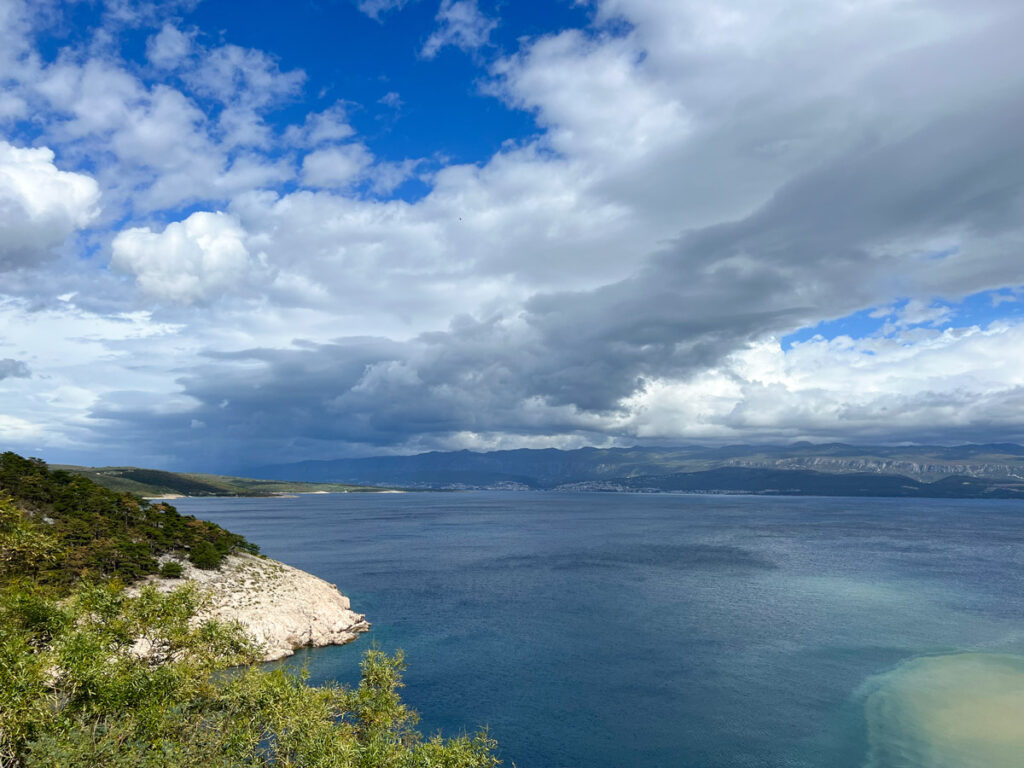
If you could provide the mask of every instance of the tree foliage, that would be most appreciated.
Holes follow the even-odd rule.
[[[211,524],[178,515],[169,505],[150,505],[132,496],[104,490],[87,480],[48,470],[45,463],[7,453],[0,456],[0,768],[167,768],[185,766],[223,768],[495,768],[494,742],[485,734],[424,738],[415,729],[417,717],[398,696],[404,660],[372,649],[365,655],[359,687],[309,686],[304,675],[257,665],[261,652],[237,625],[195,620],[203,599],[191,584],[165,594],[150,586],[129,593],[120,581],[158,570],[157,555],[176,550],[213,565],[236,545],[252,549],[243,539]]]
[[[361,684],[354,690],[339,686],[311,687],[300,675],[281,669],[269,671],[253,664],[259,654],[237,627],[210,621],[198,625],[189,621],[199,604],[199,596],[188,586],[166,594],[147,587],[134,597],[112,584],[79,587],[60,602],[31,585],[7,586],[0,599],[0,765],[22,768],[49,766],[215,766],[219,767],[270,766],[313,768],[492,768],[498,764],[486,733],[448,739],[424,739],[414,728],[417,717],[399,699],[403,658],[371,649],[363,660]]]
[[[27,459],[10,452],[0,454],[0,493],[23,514],[16,526],[24,540],[13,548],[39,547],[42,539],[55,543],[49,559],[19,556],[13,550],[3,556],[13,558],[6,565],[9,576],[12,569],[28,568],[39,582],[66,586],[85,578],[117,578],[129,582],[159,570],[158,555],[169,553],[187,556],[200,568],[214,568],[235,548],[255,553],[259,549],[240,536],[211,523],[180,514],[169,504],[147,502],[132,494],[110,491],[83,477],[62,471],[52,471],[40,459]]]

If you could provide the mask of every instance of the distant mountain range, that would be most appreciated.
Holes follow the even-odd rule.
[[[291,481],[346,483],[432,489],[545,489],[575,490],[725,492],[801,495],[1024,498],[1024,447],[1016,444],[972,444],[956,446],[857,446],[839,443],[823,444],[798,443],[785,446],[737,445],[714,448],[687,446],[671,448],[556,449],[499,451],[483,453],[464,451],[303,462],[257,467],[250,473],[259,477]]]

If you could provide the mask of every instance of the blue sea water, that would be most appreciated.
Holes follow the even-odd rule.
[[[422,714],[421,731],[451,734],[487,724],[507,765],[520,768],[725,767],[927,768],[933,766],[1016,768],[1013,733],[985,737],[1004,741],[1002,757],[989,758],[971,747],[971,716],[991,730],[1004,721],[1024,734],[1024,570],[1024,509],[1015,501],[787,498],[680,495],[467,492],[461,493],[339,494],[263,499],[184,499],[177,508],[244,534],[267,554],[338,584],[373,624],[373,631],[347,646],[300,652],[290,663],[307,664],[313,680],[357,681],[360,656],[368,646],[405,650],[409,666],[403,698]],[[945,740],[959,738],[970,758],[943,757]],[[999,691],[970,690],[974,680],[994,682]]]

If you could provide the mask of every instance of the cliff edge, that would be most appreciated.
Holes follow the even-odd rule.
[[[197,569],[189,562],[163,556],[160,561],[174,560],[182,565],[182,578],[149,577],[139,584],[152,583],[160,590],[170,590],[188,581],[194,583],[209,599],[208,605],[196,616],[197,620],[212,618],[228,621],[238,620],[265,650],[264,661],[273,661],[293,654],[297,648],[346,644],[370,627],[363,614],[352,612],[349,599],[338,591],[336,586],[306,572],[274,560],[245,553],[229,555],[218,570]]]

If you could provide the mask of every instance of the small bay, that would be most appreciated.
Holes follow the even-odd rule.
[[[928,737],[932,714],[921,709],[918,691],[979,702],[993,685],[993,670],[1016,669],[1024,648],[1024,511],[1017,502],[571,493],[462,492],[458,493],[340,494],[254,499],[181,499],[177,508],[244,534],[268,555],[334,582],[375,626],[353,645],[301,652],[288,663],[308,665],[312,681],[356,681],[361,653],[372,643],[386,650],[405,649],[409,665],[403,697],[422,715],[421,729],[428,733],[488,725],[506,763],[528,768],[644,766],[902,768],[895,743]],[[989,696],[1001,720],[1024,722],[1012,681]],[[879,708],[908,703],[910,736],[896,720],[879,727]],[[950,765],[927,744],[917,746],[921,768]],[[969,663],[924,662],[970,653]],[[971,691],[973,670],[978,670],[979,689]]]

